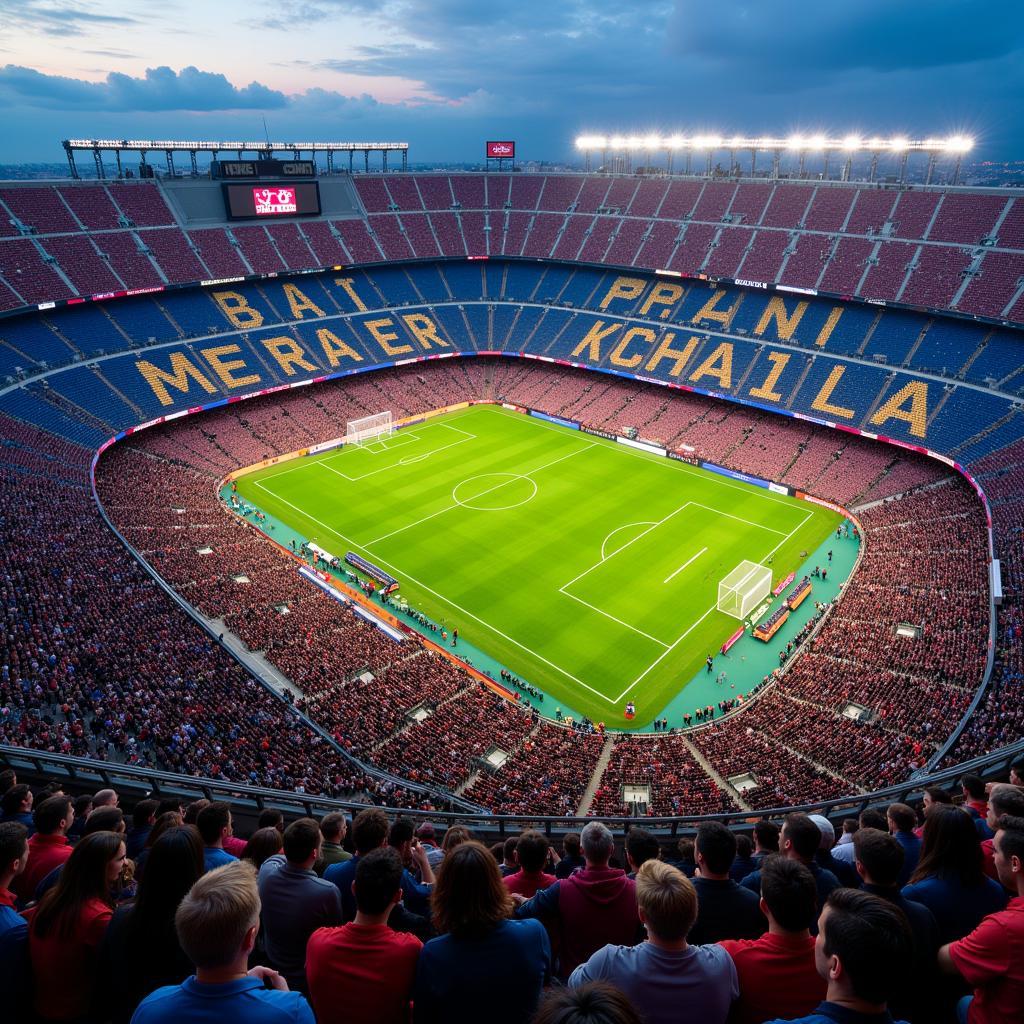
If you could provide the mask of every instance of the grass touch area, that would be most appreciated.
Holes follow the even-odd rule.
[[[577,711],[621,727],[623,705],[633,699],[639,726],[661,711],[739,623],[715,610],[718,582],[745,559],[762,563],[770,557],[776,581],[802,565],[801,552],[814,550],[842,520],[836,512],[490,405],[438,417],[400,430],[391,439],[364,447],[348,447],[257,471],[238,479],[239,495],[335,555],[355,551],[398,578],[409,602],[506,665],[511,671]]]

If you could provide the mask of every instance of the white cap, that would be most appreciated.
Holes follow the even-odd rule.
[[[831,849],[834,844],[835,838],[835,831],[833,825],[825,816],[818,814],[813,814],[808,817],[817,825],[822,836],[820,844],[820,848],[827,849]]]

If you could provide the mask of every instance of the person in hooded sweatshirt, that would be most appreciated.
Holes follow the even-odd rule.
[[[634,945],[643,937],[636,899],[636,884],[623,870],[609,867],[608,863],[614,848],[612,833],[601,822],[589,822],[581,832],[581,847],[586,862],[584,868],[538,892],[530,900],[518,901],[516,918],[540,918],[555,935],[555,946],[559,952],[558,978],[567,979],[574,969],[606,945]]]

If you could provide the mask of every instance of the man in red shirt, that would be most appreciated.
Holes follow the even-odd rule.
[[[740,996],[731,1009],[730,1024],[755,1024],[777,1018],[789,1019],[809,1013],[825,998],[827,983],[819,976],[815,964],[815,940],[809,932],[817,912],[817,889],[814,877],[804,863],[773,854],[765,859],[761,868],[761,910],[769,922],[768,932],[757,939],[726,940],[719,943],[732,957],[738,975]]]
[[[29,865],[14,881],[13,890],[23,905],[31,900],[40,881],[56,868],[62,866],[72,854],[72,848],[66,835],[74,820],[74,800],[68,795],[54,795],[41,802],[33,811],[33,820],[36,831],[29,841]]]
[[[974,995],[961,1001],[957,1013],[962,1024],[1017,1024],[1024,1019],[1024,817],[1003,816],[999,820],[994,842],[995,864],[1000,882],[1016,896],[1008,902],[1005,910],[989,915],[967,936],[940,949],[938,956],[940,969],[952,974],[959,974],[974,987]]]
[[[519,838],[513,855],[514,863],[519,868],[515,872],[504,877],[503,882],[510,891],[529,899],[540,889],[545,889],[556,881],[555,875],[544,873],[549,853],[549,841],[545,835],[535,830],[526,830]]]
[[[988,796],[988,806],[986,824],[993,834],[993,838],[983,839],[981,846],[983,857],[983,869],[988,876],[998,881],[994,860],[994,834],[999,819],[1003,814],[1024,818],[1024,790],[1014,785],[1006,783],[997,783],[991,786]]]
[[[411,995],[422,942],[413,935],[394,931],[386,924],[391,911],[402,898],[403,859],[393,847],[380,847],[360,856],[353,885],[357,910],[355,920],[340,927],[323,927],[313,932],[307,945],[306,974],[310,997],[319,1024],[409,1024]]]

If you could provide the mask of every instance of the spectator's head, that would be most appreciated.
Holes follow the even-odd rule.
[[[955,806],[936,804],[928,814],[924,824],[920,859],[911,879],[913,883],[932,877],[947,877],[958,878],[966,886],[980,885],[983,875],[983,857],[980,845],[980,839],[972,818],[966,810]]]
[[[536,830],[527,830],[520,835],[515,852],[515,858],[522,871],[528,874],[535,874],[543,871],[548,857],[549,845],[547,837],[542,833]]]
[[[513,908],[512,897],[503,882],[497,862],[486,847],[474,841],[466,841],[450,851],[441,863],[435,887],[430,898],[434,925],[439,933],[449,933],[457,938],[479,938],[491,931],[496,925],[510,916]]]
[[[641,1024],[641,1019],[627,998],[620,990],[605,982],[590,982],[575,988],[561,987],[548,990],[530,1024]]]
[[[819,932],[815,947],[815,960],[818,973],[828,983],[828,1000],[847,1002],[854,1000],[860,1003],[862,1012],[876,1012],[883,1008],[908,972],[912,951],[912,939],[909,927],[901,910],[882,898],[859,890],[840,888],[830,894],[819,919]]]
[[[196,825],[206,847],[223,847],[223,840],[232,835],[232,817],[230,804],[223,801],[215,801],[202,808],[199,812],[196,821]]]
[[[762,853],[779,852],[779,845],[780,827],[772,821],[759,821],[753,826],[753,831],[757,852]]]
[[[831,850],[835,843],[835,832],[834,827],[830,821],[824,816],[819,814],[814,814],[809,816],[812,822],[818,827],[820,834],[819,849],[824,850]]]
[[[817,889],[814,876],[806,865],[797,860],[775,854],[767,856],[761,866],[761,911],[785,933],[799,934],[809,930],[817,915]]]
[[[1010,766],[1009,782],[1014,785],[1020,787],[1024,787],[1024,759],[1018,759]]]
[[[739,860],[748,860],[752,857],[754,850],[754,845],[751,837],[744,834],[736,834],[736,855]]]
[[[347,832],[347,820],[344,814],[340,812],[331,812],[323,816],[320,822],[320,829],[325,842],[340,845],[343,841]]]
[[[904,865],[905,853],[904,848],[896,838],[887,832],[872,828],[865,828],[858,831],[854,837],[854,848],[857,871],[866,883],[886,888],[895,888]]]
[[[950,805],[953,803],[952,796],[948,791],[941,787],[937,786],[931,786],[924,789],[922,800],[922,814],[926,819],[934,808],[938,806]]]
[[[903,803],[892,803],[887,810],[887,826],[889,831],[893,833],[900,832],[913,832],[918,823],[917,816],[913,808]]]
[[[0,797],[12,787],[17,784],[17,778],[15,770],[10,768],[0,771]]]
[[[368,808],[358,813],[353,822],[353,840],[357,854],[362,855],[385,844],[388,838],[388,821],[385,813],[377,808]]]
[[[695,922],[698,908],[697,893],[691,881],[678,869],[657,860],[648,860],[636,874],[636,898],[640,920],[645,926],[651,940],[656,942],[675,943],[684,940]]]
[[[175,825],[165,830],[149,850],[144,877],[140,880],[132,918],[137,926],[162,927],[172,926],[176,909],[193,885],[204,872],[203,844],[195,826]]]
[[[183,824],[182,814],[177,811],[168,811],[160,814],[156,819],[153,826],[148,835],[145,844],[146,848],[151,848],[164,832],[173,827]]]
[[[563,839],[563,852],[566,857],[573,858],[579,858],[581,854],[581,848],[580,835],[575,832],[568,832]]]
[[[285,830],[284,819],[284,815],[280,810],[273,808],[264,808],[258,817],[257,822],[257,829],[267,827],[273,827],[283,834]]]
[[[1024,816],[1003,815],[999,820],[994,842],[994,862],[999,880],[1005,888],[1019,897],[1024,895]]]
[[[97,900],[111,906],[111,890],[122,872],[126,856],[125,845],[120,835],[110,832],[96,832],[82,838],[75,847],[59,873],[57,882],[44,896],[37,909],[32,926],[40,937],[55,932],[63,937],[70,937],[78,926],[81,910],[88,901]]]
[[[98,791],[93,798],[93,805],[94,809],[107,806],[117,807],[119,803],[119,796],[115,790],[109,788]]]
[[[188,804],[185,810],[183,820],[185,824],[197,824],[199,815],[203,809],[210,805],[210,801],[202,798]]]
[[[152,827],[154,823],[160,805],[158,801],[151,799],[144,799],[136,804],[132,813],[132,823],[134,829],[139,830]]]
[[[94,809],[89,815],[84,825],[83,834],[89,834],[99,831],[107,831],[119,833],[124,833],[126,829],[124,814],[121,808],[109,804]]]
[[[9,888],[11,880],[25,869],[29,858],[28,835],[27,827],[23,823],[11,821],[0,823],[0,889]]]
[[[283,832],[283,846],[285,855],[290,865],[297,868],[310,869],[319,856],[322,842],[322,835],[317,821],[308,817],[295,820]],[[276,829],[277,826],[268,826]]]
[[[814,858],[820,846],[821,840],[821,833],[818,827],[807,814],[800,812],[792,812],[786,815],[780,834],[780,852],[787,857],[794,857],[809,864]]]
[[[505,840],[502,850],[502,858],[501,863],[508,867],[515,865],[516,861],[516,851],[518,844],[518,837],[510,837]]]
[[[710,821],[699,824],[695,842],[695,859],[703,877],[722,879],[727,877],[736,853],[736,837],[722,822]]]
[[[28,785],[24,784],[16,784],[8,789],[0,800],[0,807],[5,816],[11,816],[30,812],[33,805],[33,795]]]
[[[461,844],[471,840],[472,836],[469,830],[461,826],[452,826],[447,829],[443,838],[441,847],[443,852],[447,854]]]
[[[980,776],[973,774],[965,774],[961,780],[961,788],[964,799],[970,801],[984,801],[986,798],[986,790],[984,781]]]
[[[260,903],[254,867],[247,862],[239,861],[215,869],[201,876],[181,902],[175,916],[175,924],[180,945],[188,957],[200,971],[220,968],[239,963],[241,973],[245,974],[248,957],[254,947],[259,926]]]
[[[885,831],[889,830],[887,814],[877,809],[869,808],[861,812],[858,820],[860,828],[872,828]]]
[[[852,836],[858,829],[860,827],[859,820],[855,818],[844,818],[842,824],[843,836]]]
[[[33,812],[33,821],[36,831],[43,835],[66,835],[74,820],[74,805],[71,797],[64,795],[49,797],[37,805]]]
[[[630,827],[625,840],[625,849],[628,863],[633,871],[637,871],[646,861],[660,858],[660,845],[656,837],[646,829],[638,826]]]
[[[91,794],[84,794],[77,797],[74,802],[75,814],[75,818],[83,825],[88,816],[93,811],[93,798]]]
[[[435,826],[430,822],[422,822],[416,829],[416,835],[419,840],[424,843],[436,844],[436,833]]]
[[[614,849],[614,842],[611,832],[602,822],[592,821],[585,826],[581,833],[581,848],[588,867],[602,868],[606,867]]]
[[[683,837],[678,840],[676,847],[679,863],[690,864],[695,864],[695,842],[693,838]]]
[[[356,869],[353,890],[357,908],[361,915],[387,918],[391,910],[402,898],[401,881],[404,868],[401,857],[393,847],[385,846],[371,851],[359,859]]]
[[[995,831],[999,818],[1006,814],[1016,817],[1024,817],[1024,789],[1005,783],[998,783],[992,786],[988,796],[988,810],[986,821],[989,828]]]
[[[242,858],[252,863],[257,871],[268,858],[282,852],[284,842],[282,834],[273,826],[256,830],[247,842],[242,854]]]

